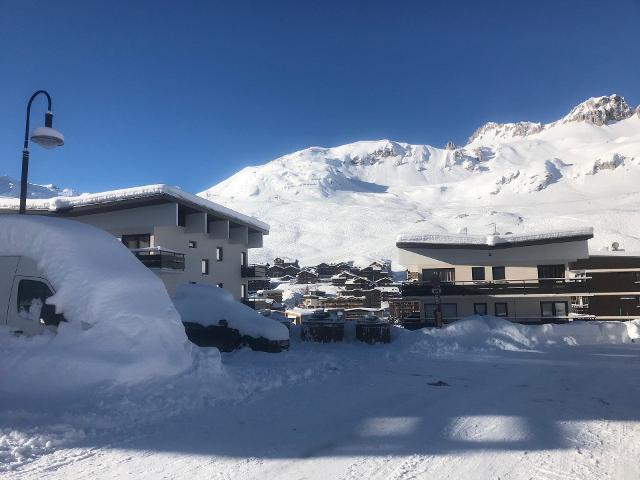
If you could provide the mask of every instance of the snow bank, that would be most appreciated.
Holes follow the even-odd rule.
[[[47,301],[69,322],[60,324],[56,334],[49,333],[30,338],[14,337],[4,330],[0,335],[0,388],[22,386],[42,389],[43,384],[62,387],[106,381],[133,383],[154,377],[179,373],[191,365],[191,349],[178,315],[161,281],[129,252],[115,237],[94,227],[70,220],[40,216],[11,214],[0,216],[0,255],[28,257],[35,260],[39,269],[56,291]]]
[[[206,325],[217,325],[220,320],[227,320],[229,326],[237,330],[243,335],[248,335],[254,337],[262,337],[272,340],[289,340],[289,330],[283,325],[258,313],[253,309],[235,300],[231,294],[216,286],[199,284],[184,284],[179,286],[173,299],[175,306],[180,313],[183,321]]]
[[[427,351],[431,353],[451,353],[465,351],[508,350],[529,350],[556,345],[571,345],[622,344],[633,342],[640,338],[640,320],[625,322],[576,321],[565,324],[526,325],[518,324],[492,316],[472,316],[453,323],[441,329],[425,329],[413,332],[407,332],[401,335],[400,342],[412,351]]]

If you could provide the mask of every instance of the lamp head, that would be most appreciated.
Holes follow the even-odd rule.
[[[49,111],[45,115],[45,127],[36,128],[31,134],[31,141],[41,146],[46,149],[51,149],[55,147],[64,145],[64,135],[52,127],[53,114]]]

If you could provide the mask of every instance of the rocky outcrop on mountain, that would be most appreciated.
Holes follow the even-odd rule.
[[[617,153],[614,153],[609,156],[604,158],[598,158],[594,163],[591,169],[587,173],[587,175],[594,175],[601,171],[606,170],[613,170],[625,164],[625,156]]]
[[[490,137],[496,140],[505,140],[516,137],[523,137],[541,132],[544,126],[540,123],[530,122],[502,123],[488,122],[474,132],[467,142],[471,143],[479,139],[487,139]]]
[[[569,114],[557,123],[582,122],[586,122],[597,126],[601,126],[613,122],[623,120],[632,116],[634,112],[620,95],[614,94],[609,96],[593,97],[581,103],[572,109]]]
[[[54,185],[41,185],[29,183],[27,188],[28,194],[28,198],[35,199],[39,199],[52,198],[58,196],[71,196],[76,194],[72,189],[62,189]],[[8,176],[0,176],[0,197],[9,197],[16,198],[20,196],[20,181]]]
[[[455,150],[457,147],[453,141],[448,141],[445,145],[444,149],[447,150]]]

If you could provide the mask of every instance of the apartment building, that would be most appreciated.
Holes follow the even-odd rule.
[[[592,228],[568,231],[546,232],[529,235],[497,235],[481,236],[459,235],[419,235],[398,237],[399,262],[407,268],[407,276],[413,280],[401,286],[402,299],[390,302],[406,302],[406,308],[401,305],[390,305],[390,309],[399,315],[409,311],[414,317],[418,315],[425,324],[434,324],[435,312],[439,309],[445,323],[474,314],[488,314],[523,323],[564,322],[572,319],[571,306],[573,296],[590,296],[585,276],[574,276],[570,271],[569,264],[589,257],[588,242],[593,236]]]
[[[248,249],[263,247],[263,235],[269,234],[269,226],[258,220],[174,187],[163,185],[151,185],[75,197],[59,197],[49,200],[29,200],[27,206],[29,214],[51,215],[68,218],[95,226],[111,233],[126,245],[140,260],[160,277],[172,296],[177,286],[184,283],[204,283],[219,286],[229,291],[237,299],[247,299],[248,279],[257,277],[256,272],[248,267]],[[0,211],[10,212],[17,210],[17,203],[4,200]]]

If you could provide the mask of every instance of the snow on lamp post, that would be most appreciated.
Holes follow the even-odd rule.
[[[55,147],[64,145],[64,136],[52,127],[53,115],[51,111],[52,105],[51,98],[48,92],[44,90],[38,90],[33,94],[29,100],[27,109],[25,133],[23,150],[21,180],[20,201],[19,214],[26,214],[27,185],[29,157],[29,151],[28,147],[29,135],[30,114],[31,106],[34,100],[39,94],[43,94],[47,97],[48,105],[47,111],[45,114],[45,126],[37,128],[31,133],[31,141],[41,146],[46,149],[51,149]]]

